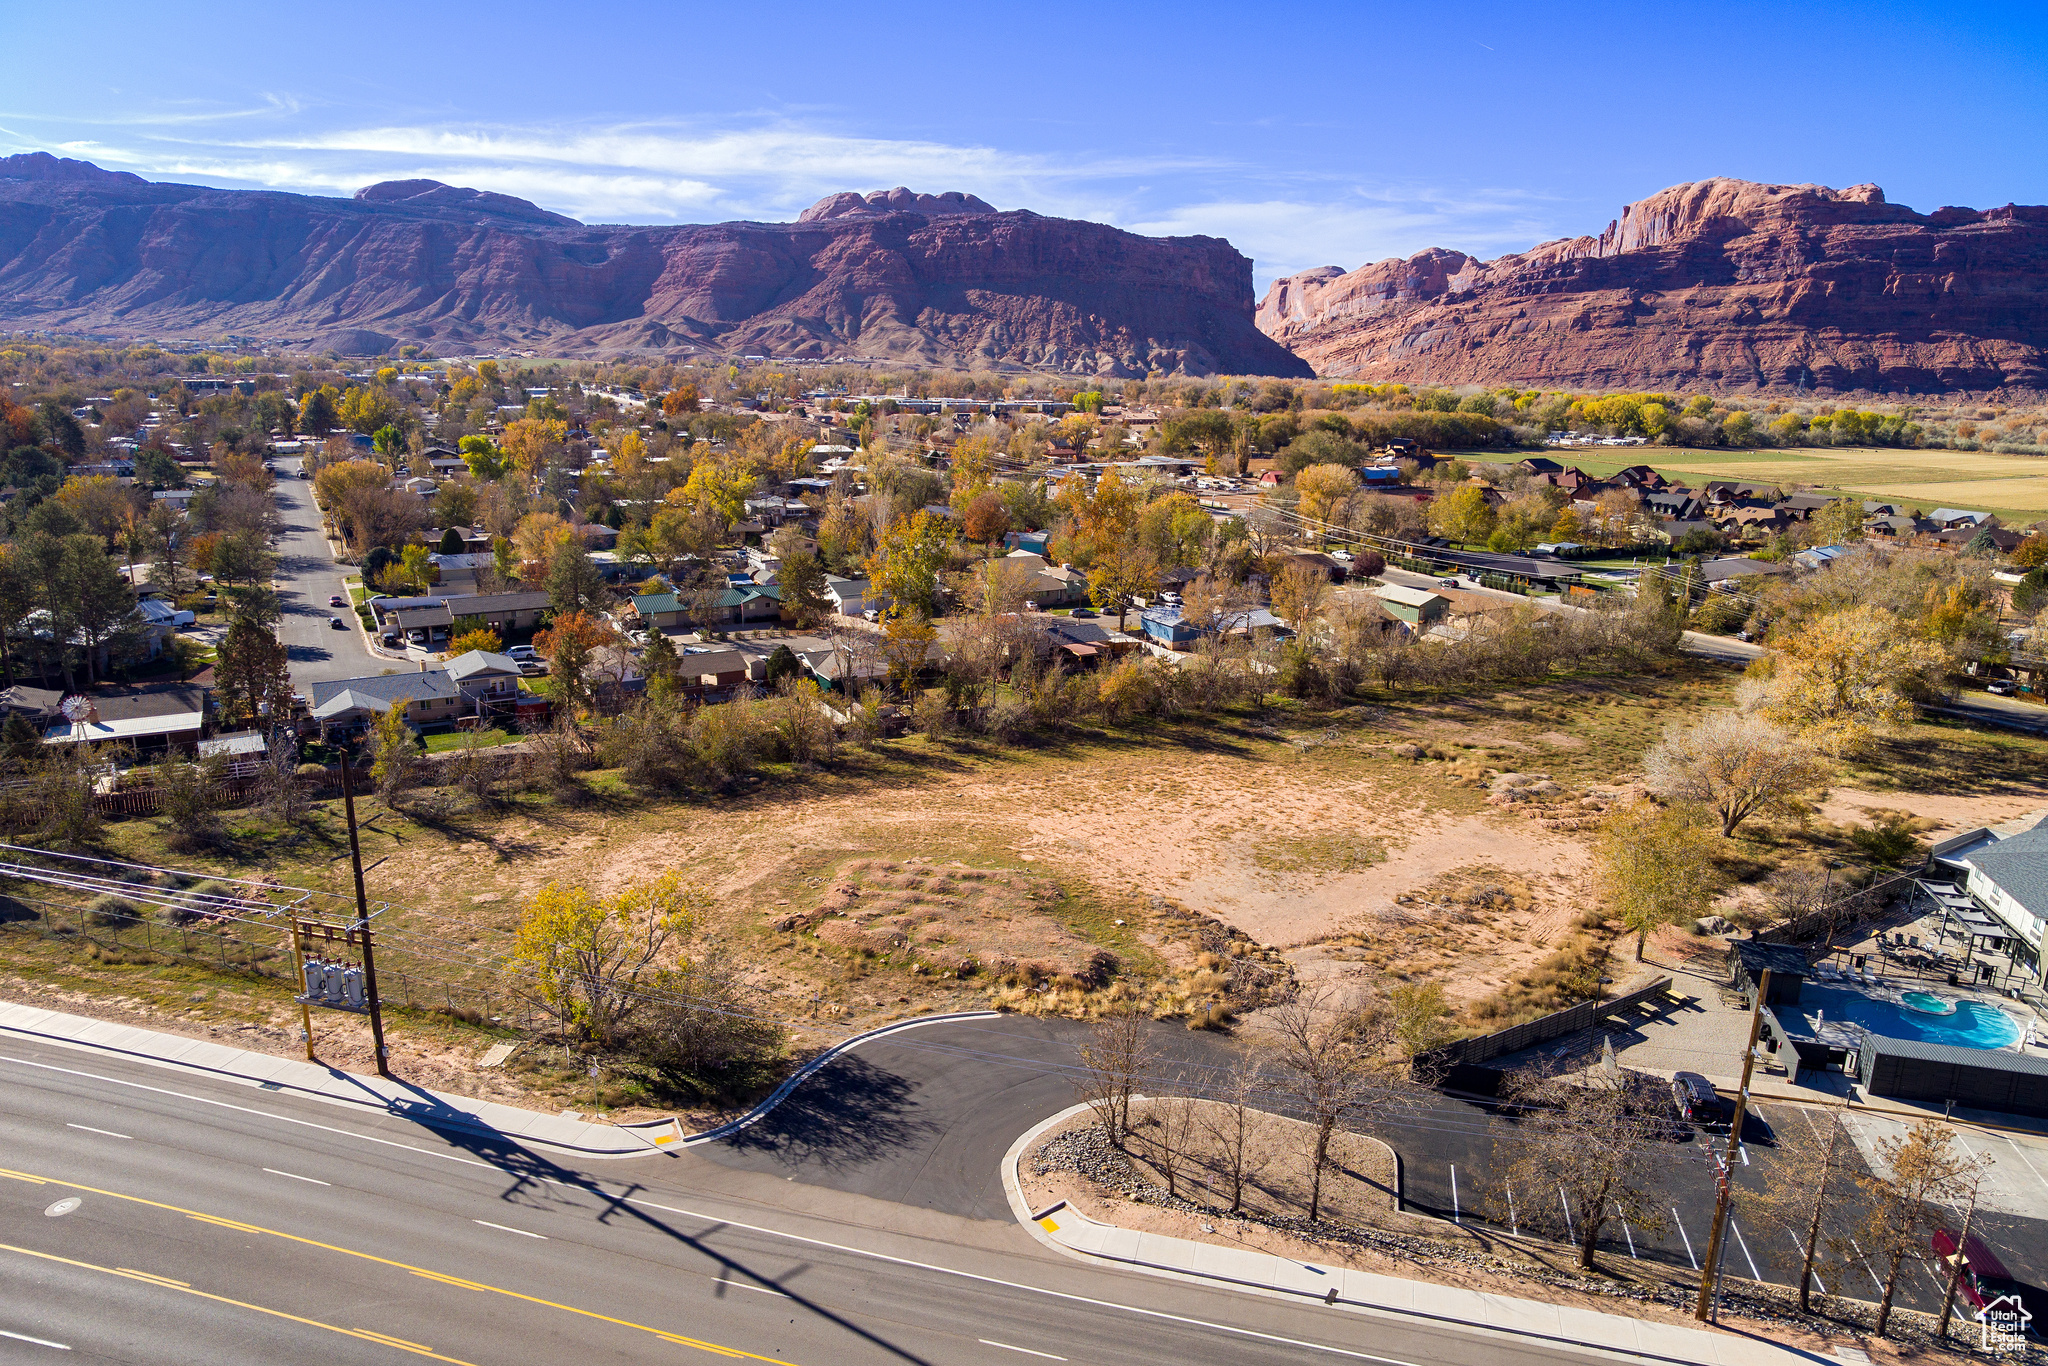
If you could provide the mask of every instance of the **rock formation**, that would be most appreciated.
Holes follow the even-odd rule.
[[[1488,262],[1440,248],[1351,270],[1328,266],[1273,282],[1258,312],[1259,327],[1328,375],[1381,381],[1545,385],[1590,389],[1808,390],[1875,395],[1946,392],[2034,394],[2048,389],[2048,207],[1942,208],[1926,216],[1886,201],[1879,187],[1784,186],[1717,178],[1671,188],[1629,206],[1598,236],[1558,240]]]
[[[588,227],[520,199],[423,180],[383,182],[347,200],[158,183],[33,153],[0,160],[0,327],[201,341],[232,336],[359,354],[417,341],[449,354],[515,349],[587,356],[702,351],[792,357],[864,356],[917,365],[1036,369],[1105,376],[1181,373],[1308,374],[1307,366],[1254,327],[1250,260],[1217,237],[1147,238],[1102,225],[997,210],[971,195],[894,191],[828,196],[795,223]]]

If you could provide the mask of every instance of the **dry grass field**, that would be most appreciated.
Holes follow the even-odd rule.
[[[1845,447],[1745,450],[1595,448],[1557,453],[1557,458],[1599,476],[1638,463],[1648,463],[1666,476],[1696,485],[1709,479],[1807,485],[1821,490],[1907,504],[1929,510],[1942,506],[1996,512],[2008,526],[2024,526],[2048,516],[2048,461],[2033,457],[1982,451]]]

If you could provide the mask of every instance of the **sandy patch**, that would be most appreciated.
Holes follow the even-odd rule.
[[[2048,784],[2037,784],[2026,790],[2008,795],[1961,795],[1895,792],[1875,793],[1847,787],[1834,787],[1819,808],[1820,817],[1836,823],[1867,823],[1872,810],[1901,811],[1941,823],[1931,838],[2003,822],[2048,808]]]

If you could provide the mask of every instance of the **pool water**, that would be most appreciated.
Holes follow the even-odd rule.
[[[1956,1000],[1954,1014],[1931,1015],[1857,992],[1807,983],[1803,986],[1798,1010],[1810,1019],[1818,1012],[1826,1021],[1849,1022],[1886,1037],[1982,1049],[2003,1048],[2019,1041],[2023,1030],[2011,1016],[1996,1008],[1968,999]]]

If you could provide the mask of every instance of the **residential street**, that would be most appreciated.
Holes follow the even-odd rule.
[[[328,607],[328,596],[342,592],[344,570],[331,559],[309,481],[297,478],[298,460],[280,459],[277,463],[276,490],[284,527],[276,546],[280,592],[284,613],[278,633],[288,647],[293,684],[300,691],[313,681],[370,676],[394,666],[370,654],[358,622],[349,610]],[[327,619],[339,614],[348,629],[335,630]]]

